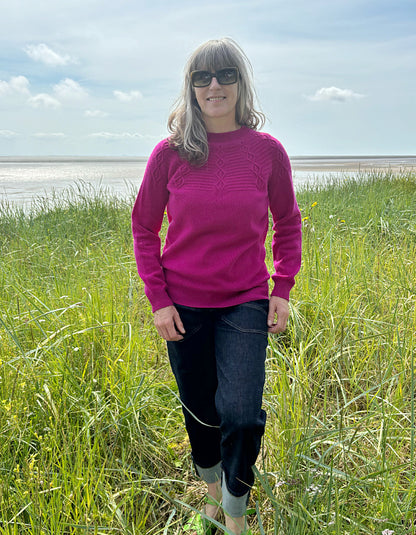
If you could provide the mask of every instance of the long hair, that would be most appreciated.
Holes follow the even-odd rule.
[[[236,108],[236,121],[238,125],[248,127],[255,130],[262,127],[265,121],[264,114],[254,109],[255,92],[252,80],[252,68],[250,62],[245,54],[236,42],[229,38],[224,38],[216,40],[210,40],[198,47],[189,59],[185,67],[183,88],[181,94],[176,102],[168,120],[168,129],[171,133],[170,144],[174,149],[179,151],[182,158],[196,165],[201,165],[207,161],[209,150],[205,124],[191,84],[190,73],[194,70],[207,70],[214,72],[220,69],[233,66],[238,68],[240,75],[238,83],[238,94]]]

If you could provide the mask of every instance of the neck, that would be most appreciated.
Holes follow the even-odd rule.
[[[213,119],[205,117],[204,120],[206,129],[208,133],[224,133],[240,129],[240,125],[234,120],[236,119],[230,120],[228,118],[220,119]]]

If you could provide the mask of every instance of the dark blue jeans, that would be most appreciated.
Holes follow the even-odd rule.
[[[265,360],[268,334],[267,329],[268,300],[264,299],[225,308],[204,309],[176,305],[186,331],[184,339],[178,342],[167,342],[171,366],[177,382],[182,403],[186,426],[190,441],[193,459],[196,465],[203,468],[210,468],[221,462],[228,489],[233,496],[240,497],[248,493],[254,482],[253,466],[259,453],[267,415],[262,409],[262,397],[265,378]]]

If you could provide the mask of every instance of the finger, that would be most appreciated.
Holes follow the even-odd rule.
[[[155,318],[155,323],[156,329],[158,333],[162,338],[166,340],[169,335],[168,332],[169,332],[168,327],[168,326],[165,321],[160,321],[160,319],[159,318]]]
[[[276,309],[275,308],[270,306],[269,309],[267,323],[269,328],[273,327],[275,319],[276,311]]]
[[[174,334],[172,334],[166,331],[158,331],[158,333],[161,337],[162,338],[167,341],[179,341],[183,339],[183,336],[175,331],[174,330]]]
[[[164,325],[163,329],[161,329],[161,336],[167,341],[177,341],[183,339],[183,337],[176,329],[174,321],[173,322],[173,318],[170,323]]]
[[[278,334],[282,332],[284,332],[285,329],[280,327],[278,324],[276,324],[274,325],[268,329],[268,332],[271,334]]]
[[[183,334],[185,334],[185,329],[179,314],[176,310],[176,312],[174,316],[174,320],[176,327],[177,331],[178,331]]]
[[[278,332],[283,332],[286,330],[287,324],[287,318],[281,317],[283,318],[279,318],[277,324]]]
[[[288,316],[286,312],[284,311],[277,311],[277,320],[269,326],[269,327],[268,331],[275,334],[280,333],[285,331],[287,326]]]
[[[170,341],[177,341],[183,339],[183,337],[178,331],[174,323],[170,326],[168,333],[169,338],[167,339]]]
[[[176,313],[171,319],[167,326],[165,331],[166,333],[166,340],[169,341],[178,341],[182,339],[183,339],[183,337],[180,332],[178,332],[178,328],[176,321]],[[179,318],[180,323],[182,323],[180,320]],[[183,324],[182,327],[183,329]]]

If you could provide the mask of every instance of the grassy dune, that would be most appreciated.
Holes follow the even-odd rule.
[[[105,191],[96,191],[82,185],[51,201],[38,200],[27,214],[3,204],[0,219],[0,534],[178,534],[191,509],[200,507],[204,487],[194,478],[176,388],[168,363],[164,343],[156,336],[150,311],[134,262],[130,229],[131,202],[121,201]],[[370,173],[353,180],[347,177],[324,185],[311,186],[297,193],[304,226],[304,262],[292,294],[290,326],[284,335],[270,338],[264,403],[269,416],[264,444],[256,469],[258,476],[250,504],[258,511],[249,519],[255,533],[295,535],[308,534],[416,534],[415,427],[416,174],[397,175]]]

